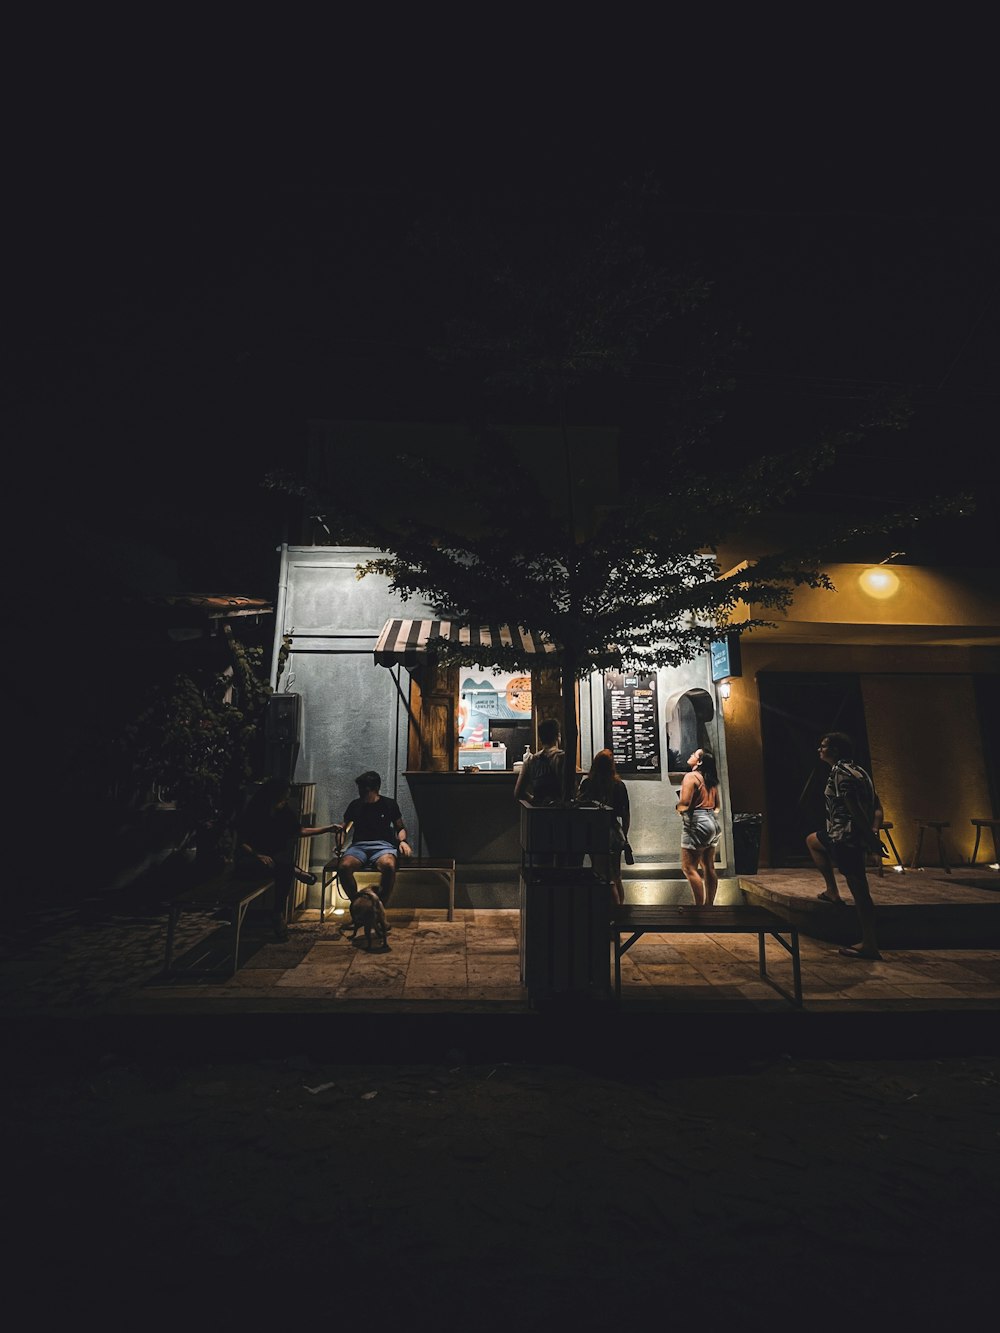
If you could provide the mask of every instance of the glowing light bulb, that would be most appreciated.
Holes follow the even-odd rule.
[[[884,599],[890,597],[896,593],[900,585],[898,577],[893,571],[882,566],[866,569],[860,576],[859,581],[861,587],[866,594],[878,599]]]

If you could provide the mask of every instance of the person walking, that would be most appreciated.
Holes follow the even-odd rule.
[[[620,845],[608,855],[593,853],[590,857],[592,866],[597,873],[608,879],[611,885],[613,899],[616,905],[624,904],[624,889],[621,873],[621,860],[630,825],[630,807],[627,787],[618,774],[611,749],[603,749],[594,756],[589,773],[582,780],[578,795],[579,803],[595,802],[611,809],[621,833]]]
[[[690,771],[683,778],[676,810],[682,815],[681,868],[690,886],[696,906],[714,905],[718,888],[718,876],[715,864],[716,852],[721,835],[721,827],[718,820],[719,800],[719,778],[714,756],[707,750],[699,747],[686,760]]]
[[[826,828],[807,835],[806,846],[825,883],[825,890],[817,895],[821,901],[844,906],[834,873],[834,867],[844,876],[858,913],[862,938],[857,944],[839,949],[843,956],[876,960],[882,958],[877,946],[875,909],[866,874],[865,855],[868,850],[881,856],[881,842],[878,834],[883,818],[883,810],[871,776],[853,761],[854,742],[845,732],[830,732],[821,737],[818,752],[820,760],[830,768],[824,792],[826,808]]]

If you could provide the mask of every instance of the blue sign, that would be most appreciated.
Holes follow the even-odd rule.
[[[740,677],[742,673],[739,636],[732,633],[722,640],[712,642],[711,648],[712,681],[716,683],[731,677]]]

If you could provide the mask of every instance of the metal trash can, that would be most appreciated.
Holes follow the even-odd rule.
[[[756,874],[758,870],[763,818],[761,813],[743,813],[733,814],[734,873],[738,876]]]

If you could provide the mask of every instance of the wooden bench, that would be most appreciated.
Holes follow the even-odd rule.
[[[274,876],[250,879],[238,877],[229,867],[212,878],[180,893],[169,902],[164,977],[170,974],[177,921],[183,912],[193,910],[202,911],[227,910],[232,914],[233,936],[232,975],[238,970],[240,933],[249,904],[274,887]]]
[[[794,1005],[801,1007],[802,997],[798,931],[794,926],[766,909],[745,905],[700,907],[693,905],[625,905],[613,907],[611,930],[615,953],[615,995],[621,999],[621,958],[644,933],[756,934],[758,938],[759,973],[764,980]],[[766,968],[765,935],[770,935],[791,955],[793,974],[793,995],[768,976]],[[622,943],[622,936],[627,933],[629,937]]]
[[[454,921],[456,863],[454,859],[411,856],[397,859],[396,879],[416,871],[431,872],[442,875],[446,879],[448,891],[448,921]],[[339,853],[324,865],[321,878],[320,919],[324,921],[327,908],[328,887],[337,879],[340,859]],[[378,881],[381,873],[372,869],[363,869],[355,872],[358,882],[364,877]]]

